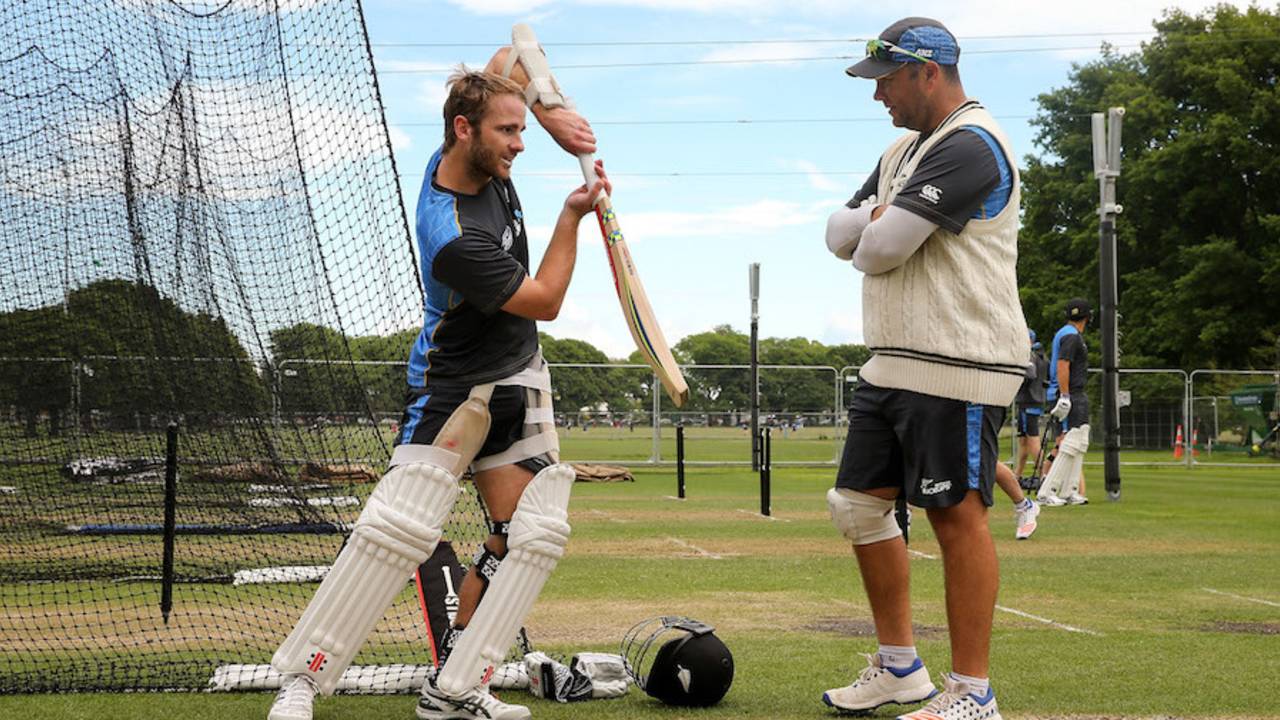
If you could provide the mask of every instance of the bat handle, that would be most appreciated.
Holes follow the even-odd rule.
[[[584,179],[585,183],[588,188],[592,187],[599,179],[595,171],[594,166],[595,159],[593,154],[588,153],[584,153],[577,156]],[[608,197],[605,191],[602,189],[598,196],[593,201],[593,205],[597,205],[604,199]]]

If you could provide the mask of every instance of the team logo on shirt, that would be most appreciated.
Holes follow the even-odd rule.
[[[513,243],[513,232],[511,227],[507,225],[504,229],[501,246],[504,251],[509,251]]]
[[[927,184],[921,190],[919,194],[920,197],[934,204],[938,204],[943,191],[939,188],[935,186]]]

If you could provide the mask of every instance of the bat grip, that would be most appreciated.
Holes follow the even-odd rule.
[[[593,186],[599,179],[595,171],[594,166],[595,159],[593,154],[587,153],[576,155],[588,189]],[[608,197],[605,191],[602,189],[598,196],[593,199],[593,206],[598,204],[604,199]]]

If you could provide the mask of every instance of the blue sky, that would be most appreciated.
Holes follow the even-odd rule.
[[[938,18],[958,36],[962,50],[960,70],[967,91],[1000,118],[1020,158],[1036,152],[1030,123],[1037,95],[1065,85],[1072,64],[1096,58],[1103,41],[1130,50],[1151,36],[1151,21],[1172,3],[1151,1],[1047,3],[1001,0],[986,3],[925,0],[910,7],[857,1],[707,0],[364,0],[364,8],[410,222],[425,163],[440,141],[445,77],[457,62],[480,68],[498,46],[509,42],[511,24],[526,21],[537,31],[559,82],[594,126],[602,158],[614,181],[614,206],[660,323],[670,342],[726,323],[744,332],[749,325],[748,264],[761,262],[761,336],[804,337],[828,343],[861,342],[860,273],[827,253],[822,238],[827,216],[856,190],[896,134],[882,106],[872,99],[873,83],[848,77],[842,71],[883,28],[907,13]],[[593,216],[582,224],[577,268],[560,318],[541,327],[554,336],[585,339],[615,358],[632,351]],[[575,160],[558,149],[530,115],[525,152],[516,160],[514,176],[528,219],[533,263],[539,260],[564,197],[580,181]],[[1183,1],[1175,6],[1196,12],[1210,3]]]

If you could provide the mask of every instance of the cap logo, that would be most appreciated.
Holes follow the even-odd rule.
[[[915,52],[920,55],[927,58],[932,58],[935,53],[934,49],[930,48],[918,48]]]

